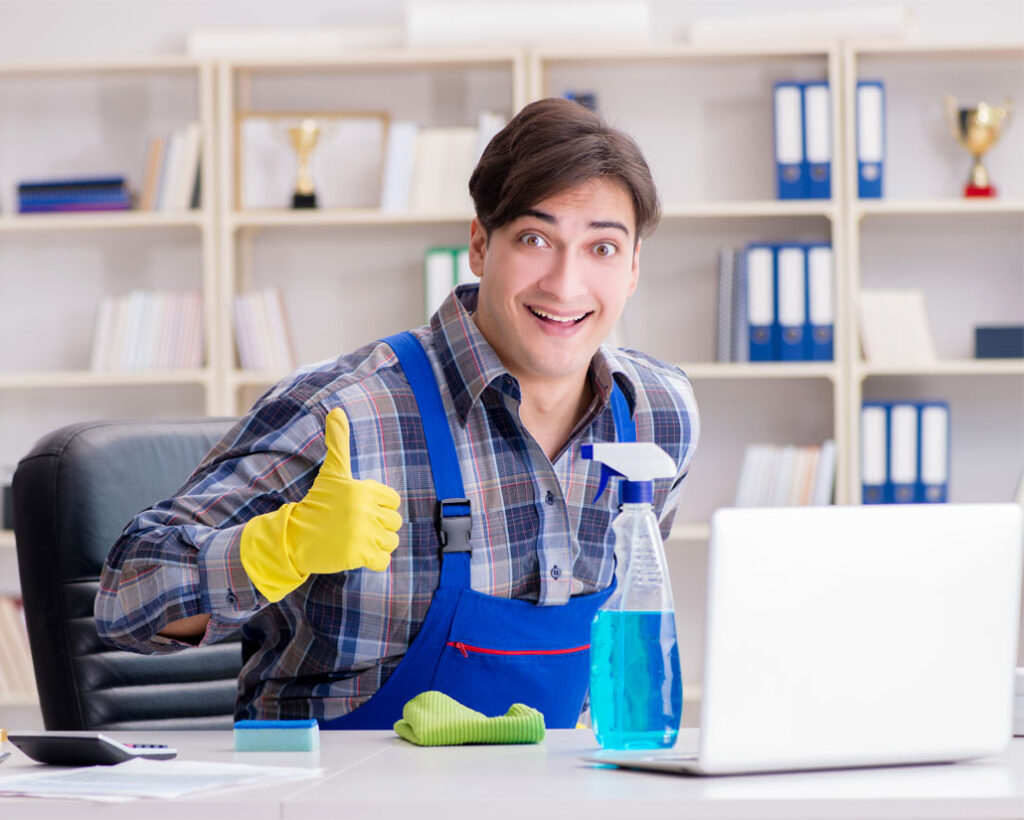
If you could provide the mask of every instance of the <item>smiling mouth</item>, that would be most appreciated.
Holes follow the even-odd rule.
[[[531,306],[527,306],[531,313],[542,320],[562,325],[573,325],[581,322],[590,315],[591,311],[584,312],[579,314],[564,316],[557,315]]]

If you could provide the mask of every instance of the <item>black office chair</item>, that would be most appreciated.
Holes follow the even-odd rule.
[[[242,646],[238,639],[167,655],[143,655],[109,648],[97,637],[92,608],[102,564],[124,526],[138,511],[173,494],[214,443],[231,427],[230,418],[160,421],[105,421],[75,424],[46,435],[18,464],[13,480],[14,524],[22,596],[43,720],[47,730],[206,729],[231,727]]]

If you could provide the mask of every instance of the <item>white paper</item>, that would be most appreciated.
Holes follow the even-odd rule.
[[[84,799],[105,802],[118,802],[140,798],[171,798],[200,791],[257,784],[262,785],[319,776],[323,772],[320,768],[273,767],[228,763],[178,761],[161,761],[134,759],[117,765],[57,769],[0,778],[0,796],[27,796],[53,798]]]

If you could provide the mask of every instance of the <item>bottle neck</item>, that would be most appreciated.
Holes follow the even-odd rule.
[[[636,481],[622,480],[620,488],[620,503],[623,507],[628,504],[635,505],[650,505],[653,501],[653,482],[649,481]]]

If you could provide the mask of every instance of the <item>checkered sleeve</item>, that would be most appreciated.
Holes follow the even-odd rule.
[[[129,522],[112,549],[103,569],[94,608],[99,637],[117,647],[147,654],[171,652],[189,645],[157,634],[167,623],[206,612],[212,616],[201,643],[209,643],[227,636],[267,603],[251,582],[241,565],[239,547],[242,529],[253,516],[276,510],[281,504],[303,498],[324,458],[323,414],[316,406],[308,407],[290,398],[281,397],[261,402],[218,443],[175,496],[139,513]]]

